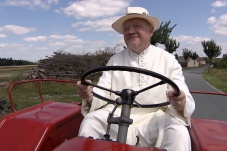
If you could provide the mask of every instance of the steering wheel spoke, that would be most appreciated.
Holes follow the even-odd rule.
[[[97,85],[94,84],[90,82],[87,82],[86,80],[81,84],[90,85],[94,87],[100,88],[101,89],[115,94],[119,96],[122,94],[118,91],[114,91],[110,89],[108,89],[104,87]],[[98,94],[95,93],[97,97]]]
[[[167,82],[161,81],[157,83],[147,87],[138,91],[137,90],[137,94],[138,94],[152,88],[158,86],[158,85],[167,84],[165,83]]]

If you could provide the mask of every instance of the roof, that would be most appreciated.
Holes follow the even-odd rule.
[[[182,62],[180,63],[185,62],[186,62],[184,58],[184,56],[179,56],[178,58],[178,62]],[[205,61],[203,58],[199,57],[198,58],[197,56],[196,61],[200,62],[201,61]],[[188,61],[190,58],[190,57],[186,60]]]
[[[227,59],[227,54],[223,54],[223,56],[220,61]]]
[[[196,59],[198,62],[203,61],[205,61],[204,58],[198,57]]]
[[[179,56],[178,58],[178,62],[185,62],[184,56]]]

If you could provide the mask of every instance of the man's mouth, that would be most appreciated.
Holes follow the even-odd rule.
[[[129,39],[127,40],[132,40],[138,37],[136,36],[131,36],[127,38]]]

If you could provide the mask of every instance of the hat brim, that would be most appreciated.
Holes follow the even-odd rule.
[[[153,26],[154,30],[154,31],[158,29],[160,25],[160,22],[158,18],[152,16],[148,16],[139,14],[129,14],[131,15],[127,15],[120,18],[112,24],[112,27],[113,29],[121,34],[123,34],[123,23],[127,20],[135,18],[141,18],[146,20]]]

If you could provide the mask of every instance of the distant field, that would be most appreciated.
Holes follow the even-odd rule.
[[[22,66],[0,66],[0,80],[1,82],[1,78],[9,78],[16,75],[21,74],[27,73],[25,72],[28,71],[32,69],[32,68],[38,66],[36,65],[24,65]]]
[[[22,69],[20,70],[33,69],[31,68],[38,66],[36,65],[23,65],[19,66],[0,66],[0,70],[19,70]]]

